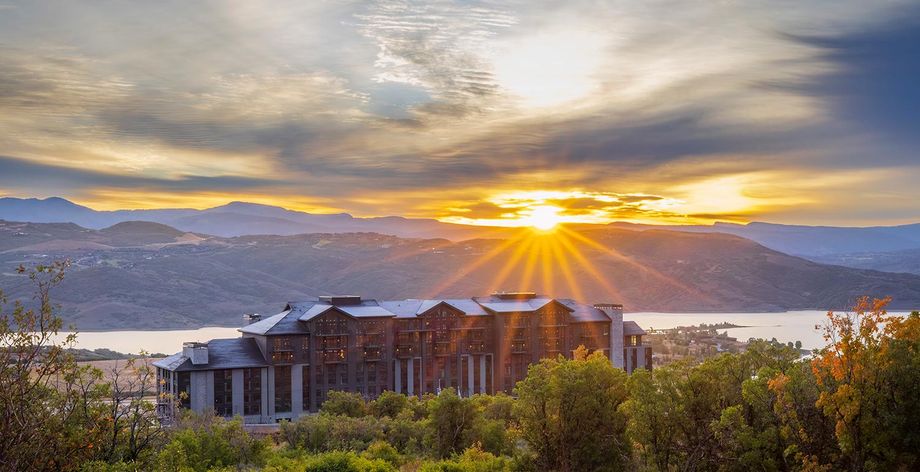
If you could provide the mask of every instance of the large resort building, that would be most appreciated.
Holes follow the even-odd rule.
[[[222,416],[241,415],[246,423],[271,423],[317,410],[331,390],[358,392],[370,400],[386,390],[412,395],[431,394],[452,386],[462,397],[480,393],[511,392],[516,382],[524,378],[529,365],[543,358],[561,355],[571,358],[575,349],[582,345],[592,351],[602,351],[614,365],[630,372],[638,368],[652,368],[651,348],[641,342],[645,332],[633,321],[623,321],[622,305],[613,304],[586,305],[569,299],[554,299],[526,291],[463,299],[376,301],[354,296],[320,297],[316,300],[289,303],[280,314],[263,319],[253,314],[237,339],[215,339],[205,343],[184,343],[183,351],[156,362],[161,412],[166,417],[180,407],[202,412],[211,410]]]

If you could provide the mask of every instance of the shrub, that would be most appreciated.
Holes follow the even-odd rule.
[[[346,416],[356,418],[366,416],[368,411],[366,403],[363,397],[359,393],[336,391],[330,391],[325,402],[321,406],[320,411],[323,413]]]

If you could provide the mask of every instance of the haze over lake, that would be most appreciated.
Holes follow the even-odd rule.
[[[821,347],[825,344],[820,329],[827,319],[825,311],[791,311],[775,313],[626,313],[623,319],[636,321],[647,329],[664,329],[682,326],[728,322],[743,327],[717,330],[721,332],[727,331],[730,336],[743,340],[750,338],[776,339],[781,342],[800,341],[806,350]],[[105,348],[124,353],[137,353],[141,351],[169,354],[180,351],[183,342],[196,341],[206,342],[212,339],[237,337],[241,334],[234,327],[207,327],[194,330],[176,330],[79,332],[78,337],[78,347],[88,349]]]

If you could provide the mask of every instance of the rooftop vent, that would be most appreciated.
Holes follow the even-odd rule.
[[[595,306],[593,307],[600,309],[609,308],[622,310],[623,306],[622,304],[608,303],[598,303],[593,305]]]
[[[362,300],[361,296],[353,295],[336,295],[334,296],[320,296],[319,299],[322,302],[337,306],[348,305],[353,305],[360,304]]]
[[[245,314],[244,313],[243,318],[246,323],[246,324],[250,324],[258,322],[262,320],[262,315],[261,315],[257,313],[248,313],[250,314]]]
[[[207,343],[199,342],[185,342],[183,345],[183,356],[189,358],[193,365],[206,365],[208,362],[208,347]]]
[[[531,292],[522,291],[520,292],[499,292],[493,293],[493,296],[503,300],[525,300],[532,299],[536,298],[536,292]]]

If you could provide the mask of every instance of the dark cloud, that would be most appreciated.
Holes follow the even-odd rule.
[[[899,10],[889,18],[868,29],[847,34],[830,36],[790,36],[794,40],[822,51],[819,57],[831,65],[829,71],[803,83],[791,85],[792,89],[827,100],[832,106],[835,117],[857,128],[864,129],[907,147],[910,151],[908,159],[916,159],[916,146],[920,144],[920,135],[917,124],[920,120],[920,25],[920,7],[916,5]]]
[[[122,174],[111,174],[88,169],[80,169],[42,164],[6,156],[0,156],[0,186],[7,188],[17,188],[27,192],[29,189],[64,192],[90,187],[147,188],[181,191],[229,191],[256,188],[266,188],[286,183],[275,180],[234,176],[217,176],[183,175],[174,179],[141,177]]]

